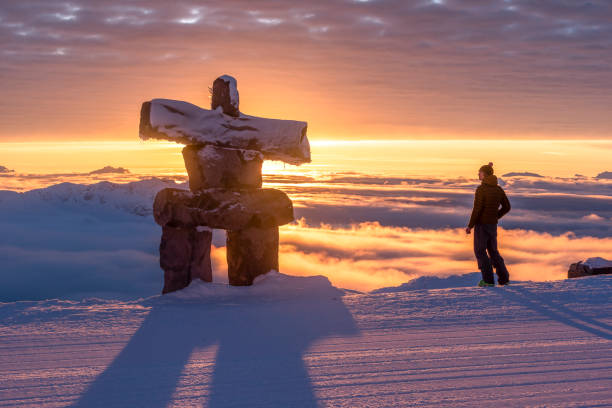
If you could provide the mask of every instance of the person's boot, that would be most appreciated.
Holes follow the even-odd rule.
[[[480,287],[493,287],[496,285],[489,283],[488,283],[483,280],[481,280],[478,285]]]

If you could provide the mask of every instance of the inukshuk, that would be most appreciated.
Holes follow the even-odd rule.
[[[283,191],[262,188],[262,160],[278,160],[297,165],[310,161],[310,148],[306,134],[307,122],[261,118],[245,115],[239,111],[239,96],[235,78],[224,75],[213,81],[211,111],[186,102],[163,99],[155,99],[142,104],[139,133],[142,139],[162,139],[186,144],[182,152],[189,178],[190,191],[170,188],[159,191],[154,202],[154,218],[162,228],[160,251],[160,265],[164,272],[164,293],[182,289],[196,278],[212,282],[211,251],[212,229],[223,229],[227,231],[227,257],[229,284],[234,285],[250,285],[256,276],[278,269],[279,226],[294,220],[292,202]]]

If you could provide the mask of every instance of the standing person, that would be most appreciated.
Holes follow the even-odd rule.
[[[493,170],[493,162],[483,166],[479,170],[479,180],[483,181],[476,190],[473,210],[465,233],[469,235],[474,227],[474,251],[482,277],[479,286],[494,286],[493,266],[496,270],[499,285],[506,285],[509,281],[509,274],[504,262],[497,248],[497,226],[498,220],[510,211],[511,207],[508,199],[504,191],[499,185]]]

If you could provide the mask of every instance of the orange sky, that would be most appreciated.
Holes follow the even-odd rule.
[[[136,139],[140,102],[157,97],[181,99],[203,106],[209,105],[207,88],[220,73],[237,76],[243,113],[308,121],[310,139],[441,138],[609,138],[612,127],[612,93],[608,91],[612,80],[612,10],[609,2],[540,2],[536,5],[517,0],[491,1],[307,1],[288,0],[284,2],[239,0],[219,2],[155,1],[144,3],[39,0],[24,2],[3,2],[0,6],[0,89],[0,141],[35,140]]]

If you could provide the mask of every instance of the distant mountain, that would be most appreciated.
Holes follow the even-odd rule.
[[[511,172],[503,175],[501,176],[504,177],[533,177],[542,178],[545,177],[541,175],[536,173],[528,172]]]
[[[131,172],[129,170],[122,167],[118,167],[106,166],[100,169],[94,170],[88,173],[89,174],[93,175],[98,174],[127,174]]]
[[[594,178],[599,179],[612,179],[612,171],[605,171],[600,173]]]

